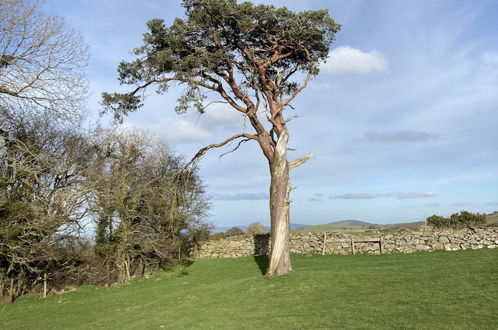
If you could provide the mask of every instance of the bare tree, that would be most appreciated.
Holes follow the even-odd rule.
[[[104,260],[109,268],[117,267],[119,283],[128,280],[132,274],[132,266],[143,269],[147,266],[156,265],[186,256],[189,245],[194,244],[198,232],[210,228],[204,218],[208,207],[203,187],[195,171],[190,171],[180,178],[175,177],[182,165],[181,159],[175,156],[166,144],[154,139],[143,131],[132,131],[106,130],[93,139],[97,150],[95,159],[87,174],[87,184],[92,191],[93,199],[91,207],[97,230],[96,235],[96,252]]]
[[[7,112],[12,116],[22,113],[48,111],[66,116],[80,113],[86,94],[88,85],[83,72],[88,56],[88,50],[84,44],[81,36],[66,26],[62,17],[42,11],[39,2],[35,0],[0,0],[0,111]]]
[[[21,122],[13,121],[0,114],[2,126],[0,138],[0,277],[16,279],[16,292],[21,293],[36,284],[41,273],[47,273],[58,263],[58,268],[63,268],[55,253],[57,245],[67,236],[73,236],[79,232],[81,221],[86,216],[86,202],[88,198],[88,192],[82,185],[84,170],[88,162],[86,158],[91,148],[82,134],[77,131],[59,128],[47,121],[35,120]],[[11,301],[15,293],[11,287],[9,296]]]

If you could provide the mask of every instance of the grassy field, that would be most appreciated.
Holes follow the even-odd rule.
[[[352,329],[498,329],[498,249],[468,251],[381,255],[331,256],[293,256],[294,273],[276,279],[261,276],[266,264],[265,258],[249,258],[217,260],[198,260],[188,267],[161,272],[148,279],[137,279],[128,284],[111,288],[85,287],[67,294],[50,296],[44,300],[32,296],[22,297],[14,305],[0,305],[0,329],[189,329],[298,329],[313,328]]]

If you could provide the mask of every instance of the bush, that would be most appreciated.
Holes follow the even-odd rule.
[[[487,218],[485,214],[476,213],[472,213],[467,211],[462,211],[459,213],[454,213],[448,218],[436,215],[432,215],[426,219],[428,225],[430,225],[436,228],[463,228],[480,227],[485,225]]]
[[[226,231],[226,235],[227,237],[232,236],[236,236],[245,234],[243,233],[245,232],[241,229],[237,227],[232,227]]]
[[[264,226],[259,222],[255,222],[250,224],[249,225],[246,232],[249,235],[256,235],[263,234],[265,231]]]
[[[436,215],[432,215],[426,219],[427,224],[436,228],[445,228],[449,227],[449,219],[441,216]]]

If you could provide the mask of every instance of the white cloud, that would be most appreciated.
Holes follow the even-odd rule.
[[[217,128],[226,129],[231,131],[235,134],[240,132],[243,126],[243,114],[237,111],[229,105],[219,103],[215,103],[208,106],[204,114],[198,115],[198,123],[204,128],[210,130]]]
[[[244,131],[243,126],[243,118],[241,114],[228,106],[224,104],[212,104],[207,108],[205,113],[201,114],[193,111],[188,112],[182,115],[172,114],[162,118],[155,123],[151,124],[139,124],[132,121],[125,122],[124,127],[135,127],[141,129],[147,129],[164,138],[168,141],[177,142],[206,142],[220,135],[223,137],[226,135],[235,134]]]
[[[175,118],[167,117],[160,120],[157,124],[149,125],[142,125],[131,122],[125,122],[124,126],[131,127],[135,127],[141,129],[146,129],[151,131],[164,138],[168,141],[185,142],[190,142],[205,141],[211,137],[210,132],[190,121],[184,118],[178,117]]]
[[[332,196],[329,198],[334,199],[374,199],[381,196],[379,194],[365,193],[347,193],[349,194],[344,194]]]
[[[472,204],[472,202],[456,202],[458,203],[453,203],[452,206],[471,206]]]
[[[329,197],[332,199],[373,199],[385,197],[392,197],[400,199],[410,199],[423,198],[434,197],[438,194],[434,192],[401,192],[379,193],[370,193],[366,192],[364,193],[353,193],[337,195]]]
[[[236,193],[232,194],[217,194],[213,196],[213,199],[217,200],[230,201],[239,201],[246,200],[250,201],[261,200],[266,200],[270,199],[268,193]]]
[[[493,52],[489,51],[488,52],[484,52],[482,56],[482,60],[485,65],[494,66],[494,67],[498,66],[498,54],[497,52]]]
[[[364,133],[363,140],[373,143],[402,143],[425,142],[435,138],[436,135],[429,133],[421,131],[401,130],[398,131],[393,130],[389,131],[371,131]]]
[[[382,72],[387,70],[388,62],[384,55],[377,51],[366,52],[347,46],[343,46],[336,48],[330,52],[326,63],[322,64],[321,69],[322,72],[333,73],[342,73],[365,74],[373,72]]]
[[[422,198],[426,198],[433,197],[437,196],[437,193],[433,192],[397,192],[395,193],[390,193],[385,195],[388,197],[395,197],[401,199],[407,199]]]

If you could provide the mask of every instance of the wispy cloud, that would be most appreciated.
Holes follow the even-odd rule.
[[[350,193],[346,194],[342,194],[329,197],[332,199],[374,199],[380,197],[380,195],[379,194],[363,193]]]
[[[150,130],[169,141],[174,142],[205,142],[215,138],[220,133],[231,132],[243,129],[243,117],[238,113],[225,104],[214,103],[206,107],[205,113],[201,114],[194,111],[190,111],[185,114],[180,116],[174,113],[170,114],[151,124],[138,124],[132,121],[126,121],[123,126]]]
[[[469,206],[473,204],[470,202],[458,202],[451,205],[454,206]]]
[[[383,198],[387,198],[410,199],[426,198],[433,197],[437,196],[437,193],[433,192],[392,192],[388,193],[352,193],[336,195],[329,198],[334,199],[370,199]]]
[[[402,199],[409,199],[426,198],[433,197],[437,196],[437,193],[433,192],[398,192],[394,193],[390,193],[385,195],[385,197],[394,197]]]
[[[362,139],[367,142],[374,143],[406,143],[423,142],[431,140],[437,137],[435,134],[419,131],[403,130],[393,131],[370,131],[365,133]]]
[[[323,200],[316,198],[311,198],[309,199],[308,200],[308,201],[315,202],[320,202]]]
[[[232,201],[241,201],[248,200],[246,201],[262,200],[266,200],[270,199],[268,193],[236,193],[232,194],[218,194],[213,196],[213,199],[217,200]]]
[[[335,73],[367,74],[373,72],[381,72],[386,70],[388,65],[388,61],[382,53],[376,51],[366,52],[347,46],[343,46],[336,48],[330,52],[326,63],[324,63],[321,67],[322,72]]]
[[[422,206],[427,207],[437,207],[441,205],[438,203],[427,203],[429,204],[425,204]]]
[[[167,117],[160,120],[157,124],[147,125],[137,124],[127,120],[122,126],[125,127],[143,129],[149,130],[164,138],[168,141],[175,142],[195,142],[206,141],[211,137],[211,133],[193,122],[184,118],[178,117]]]

